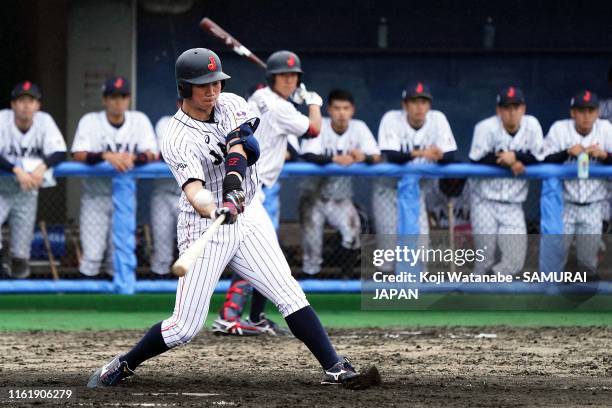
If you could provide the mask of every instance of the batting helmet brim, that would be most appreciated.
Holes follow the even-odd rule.
[[[223,72],[211,72],[213,73],[208,73],[196,78],[184,79],[181,81],[195,85],[201,85],[218,81],[226,80],[232,78]]]
[[[294,73],[303,74],[303,71],[298,67],[289,68],[285,67],[281,67],[279,68],[270,70],[266,73],[269,75],[287,73]]]

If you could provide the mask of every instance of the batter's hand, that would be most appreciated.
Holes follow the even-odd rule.
[[[213,221],[221,215],[225,215],[225,220],[224,218],[223,224],[232,224],[236,222],[238,214],[237,213],[235,209],[227,207],[222,207],[220,208],[216,208],[213,214],[214,214],[211,218]]]
[[[299,87],[297,87],[290,97],[290,99],[294,104],[298,105],[302,105],[304,102],[304,97],[307,92],[306,87],[304,83],[301,83]]]
[[[224,194],[223,199],[223,203],[221,208],[216,209],[215,214],[215,218],[219,215],[226,214],[224,224],[233,224],[237,219],[238,215],[244,212],[245,195],[243,190],[231,190]]]
[[[569,155],[577,157],[577,156],[585,150],[582,145],[578,144],[576,144],[567,150],[567,152]]]
[[[309,92],[307,92],[304,96],[304,103],[309,106],[311,105],[315,105],[321,107],[323,103],[323,101],[320,95],[313,91]]]
[[[508,167],[512,167],[516,162],[516,156],[515,152],[511,151],[507,151],[503,152],[500,152],[496,154],[497,158],[497,161],[496,161],[498,165],[503,165]]]

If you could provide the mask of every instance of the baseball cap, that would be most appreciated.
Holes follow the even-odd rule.
[[[404,89],[402,93],[402,98],[404,101],[408,99],[420,98],[424,98],[432,101],[433,99],[431,92],[428,86],[422,82],[416,82],[411,84]]]
[[[508,86],[498,93],[496,100],[498,106],[520,105],[525,103],[525,99],[523,93],[521,89],[513,86]]]
[[[582,90],[578,92],[571,98],[570,105],[571,108],[583,108],[588,107],[597,108],[599,107],[599,103],[597,95],[593,92],[588,90]]]
[[[11,93],[11,99],[13,100],[18,98],[24,95],[28,95],[36,99],[41,99],[42,95],[39,87],[35,84],[28,80],[26,80],[16,84],[13,89]]]
[[[125,78],[121,76],[115,76],[106,80],[102,88],[103,96],[107,96],[112,94],[129,95],[131,94],[130,82]]]

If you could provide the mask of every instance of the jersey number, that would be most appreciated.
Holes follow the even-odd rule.
[[[219,153],[215,150],[211,149],[210,151],[210,155],[214,157],[213,165],[219,165],[223,163],[225,158],[226,156],[227,158],[227,150],[225,144],[218,142],[217,145],[220,149],[221,150],[221,154]]]

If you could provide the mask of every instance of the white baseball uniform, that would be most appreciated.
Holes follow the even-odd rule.
[[[285,161],[285,153],[287,149],[288,137],[292,135],[298,137],[304,135],[308,130],[310,122],[308,117],[299,112],[293,104],[273,91],[268,86],[256,91],[249,99],[249,106],[254,115],[260,117],[261,122],[255,134],[260,146],[261,155],[258,162],[261,183],[266,186],[271,186],[277,181]]]
[[[111,231],[113,207],[112,198],[112,180],[107,177],[91,177],[83,179],[82,190],[80,216],[80,232],[83,249],[83,255],[79,270],[83,275],[94,276],[99,273],[107,247],[107,273],[112,274],[112,236]],[[144,113],[137,111],[126,111],[124,123],[118,128],[112,125],[108,120],[105,111],[86,113],[80,120],[76,132],[71,151],[96,153],[111,152],[127,152],[136,154],[148,151],[154,152],[158,151],[153,128],[148,118]]]
[[[478,178],[470,179],[471,193],[471,221],[476,247],[485,250],[485,260],[475,264],[475,273],[485,273],[492,268],[494,272],[500,272],[506,274],[515,274],[523,267],[526,254],[526,226],[522,203],[526,200],[528,192],[528,181],[524,179],[508,178]],[[480,121],[475,127],[469,158],[474,161],[479,161],[488,154],[509,151],[517,153],[529,153],[541,160],[543,136],[541,126],[535,117],[525,114],[521,120],[518,132],[512,136],[504,128],[501,119],[496,115]],[[501,253],[501,261],[495,265],[495,252],[498,245]]]
[[[600,100],[600,104],[599,111],[600,118],[605,119],[612,122],[612,98]],[[606,220],[612,220],[612,197],[607,201],[603,204],[604,206],[603,212]]]
[[[154,183],[150,214],[153,239],[153,252],[151,262],[151,271],[157,274],[162,275],[169,273],[171,265],[174,259],[174,255],[176,232],[176,225],[179,209],[178,204],[181,193],[181,189],[173,179],[156,179]],[[157,137],[158,145],[161,146],[167,128],[173,117],[171,116],[165,116],[160,118],[155,127],[155,132]]]
[[[63,137],[52,117],[47,113],[39,111],[34,114],[32,126],[24,133],[16,127],[14,112],[10,109],[2,109],[0,113],[0,156],[15,166],[22,167],[25,171],[32,172],[46,158],[57,152],[66,153],[66,145]],[[12,256],[18,258],[29,259],[36,217],[38,190],[22,191],[15,177],[0,177],[0,226],[9,218],[11,234],[10,246]],[[45,176],[45,182],[52,181],[51,172],[48,170]],[[0,249],[3,247],[0,238]]]
[[[353,189],[351,177],[326,177],[318,180],[316,189],[305,197],[306,201],[302,207],[303,239],[303,271],[308,274],[316,274],[320,271],[322,260],[323,232],[326,221],[340,232],[342,237],[342,246],[347,249],[358,249],[360,245],[360,239],[361,225],[358,213],[352,201]],[[359,149],[366,155],[376,155],[380,154],[375,138],[365,123],[360,120],[352,119],[344,133],[339,134],[333,129],[329,118],[323,118],[321,132],[317,138],[303,140],[301,148],[301,154],[311,154],[327,156],[330,160],[335,155],[344,155],[355,149]]]
[[[576,250],[578,261],[592,272],[595,272],[597,265],[597,257],[602,231],[602,223],[606,216],[603,212],[606,208],[606,201],[610,199],[610,187],[609,180],[598,178],[591,178],[587,179],[564,179],[564,212],[563,216],[564,230],[566,237],[566,256],[574,235],[576,235]],[[544,150],[546,155],[564,151],[578,144],[586,148],[595,144],[608,153],[612,153],[612,125],[609,121],[601,119],[596,120],[589,135],[583,136],[576,131],[574,119],[566,119],[555,122],[550,129],[544,143]],[[576,157],[570,156],[566,162],[571,163],[576,163]],[[599,165],[591,160],[591,166]]]
[[[243,183],[246,208],[233,225],[221,225],[196,263],[178,282],[175,307],[172,316],[162,322],[162,334],[167,347],[175,347],[191,340],[203,326],[208,311],[210,298],[219,279],[226,266],[237,272],[260,292],[274,303],[284,317],[308,305],[306,298],[299,284],[293,279],[288,265],[279,245],[270,220],[259,200],[253,199],[260,183],[258,173],[259,162],[247,169]],[[213,119],[206,122],[194,120],[180,110],[173,117],[161,147],[162,156],[171,169],[179,186],[183,186],[190,179],[203,180],[206,189],[212,192],[218,207],[222,205],[223,181],[225,172],[223,160],[219,161],[225,155],[225,136],[232,130],[253,116],[246,102],[240,97],[230,93],[221,93],[214,109]],[[203,234],[212,223],[210,219],[200,217],[182,192],[179,205],[180,210],[177,229],[179,249],[181,253]]]
[[[435,110],[430,110],[427,114],[423,126],[417,130],[411,127],[407,118],[407,113],[403,110],[391,110],[383,115],[378,132],[378,143],[381,151],[389,150],[408,153],[416,149],[421,149],[436,146],[444,153],[452,152],[457,150],[457,145],[446,116],[442,112]],[[373,209],[377,234],[384,234],[393,235],[397,234],[397,179],[393,178],[377,179],[373,191]],[[429,228],[424,194],[420,194],[420,233],[425,235],[429,233]],[[409,163],[426,163],[428,159],[422,158],[416,158]],[[428,181],[422,180],[420,186],[424,189]]]

